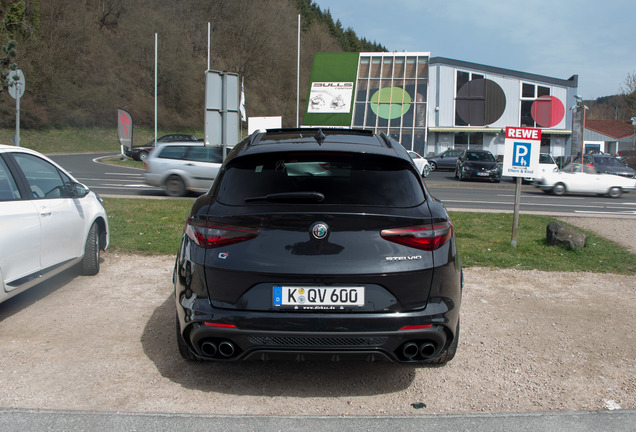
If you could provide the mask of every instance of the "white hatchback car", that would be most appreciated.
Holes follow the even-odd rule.
[[[431,167],[428,162],[428,160],[417,153],[417,152],[409,150],[408,153],[422,177],[426,178],[431,171]]]
[[[203,142],[174,142],[163,144],[153,150],[145,161],[145,182],[151,186],[162,187],[168,195],[177,197],[185,195],[187,191],[200,192],[207,192],[211,186],[222,164],[223,158],[223,147],[204,146]]]
[[[109,243],[109,235],[106,211],[100,198],[53,161],[35,151],[20,147],[0,145],[0,302],[5,300],[78,263],[84,275],[98,274],[100,265],[100,250],[105,250]]]

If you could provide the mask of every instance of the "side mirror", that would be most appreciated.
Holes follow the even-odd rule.
[[[83,185],[79,183],[72,182],[66,183],[64,185],[66,196],[73,198],[82,198],[88,194],[88,189]]]

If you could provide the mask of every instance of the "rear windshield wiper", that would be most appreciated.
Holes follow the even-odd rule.
[[[260,201],[287,202],[312,202],[319,203],[323,202],[325,198],[324,194],[317,192],[287,192],[285,193],[274,193],[263,196],[255,197],[249,197],[245,199],[245,202]]]

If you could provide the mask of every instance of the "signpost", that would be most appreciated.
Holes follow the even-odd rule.
[[[239,134],[241,123],[241,116],[239,108],[239,85],[238,74],[232,73],[209,70],[206,72],[205,93],[205,135],[204,144],[207,146],[223,146],[223,160],[225,158],[228,145],[235,145],[239,140]]]
[[[506,176],[516,177],[516,185],[513,222],[511,245],[516,248],[520,200],[521,182],[522,177],[535,177],[539,168],[539,160],[541,140],[541,129],[535,128],[529,128],[507,127],[504,151],[503,175]]]
[[[15,145],[19,147],[20,145],[20,100],[23,94],[25,89],[25,77],[20,69],[16,69],[9,72],[8,89],[9,93],[12,97],[16,99],[16,124]]]

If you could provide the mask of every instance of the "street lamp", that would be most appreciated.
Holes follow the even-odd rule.
[[[633,141],[633,145],[632,150],[635,151],[636,151],[636,117],[632,117],[631,120],[632,124],[634,128]]]
[[[586,113],[585,111],[589,109],[587,106],[582,103],[582,96],[579,95],[575,95],[576,104],[570,108],[572,111],[573,122],[572,126],[573,130],[577,132],[577,139],[580,135],[581,145],[581,170],[583,167],[584,156],[585,150],[584,139],[585,125]],[[582,116],[580,111],[582,110]]]

